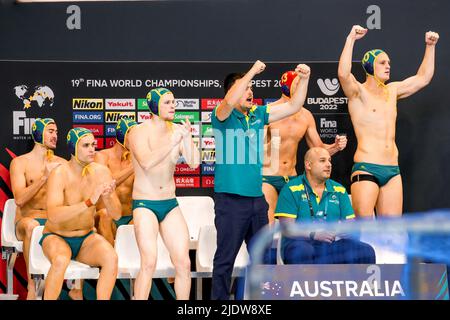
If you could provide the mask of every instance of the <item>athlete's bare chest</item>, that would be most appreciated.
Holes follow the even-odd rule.
[[[397,116],[397,108],[395,96],[395,93],[390,90],[387,90],[380,94],[375,94],[368,92],[364,90],[361,96],[361,99],[357,99],[349,102],[349,110],[352,117],[357,117],[369,122],[378,121],[395,120]]]
[[[270,128],[272,136],[279,135],[283,141],[290,140],[299,140],[305,135],[307,128],[307,122],[305,118],[300,115],[295,115],[294,117],[290,117],[270,124]]]
[[[25,175],[27,186],[31,185],[32,184],[43,176],[45,172],[45,166],[44,162],[35,161],[34,159],[31,159],[27,160],[27,166],[25,171]]]
[[[45,171],[45,167],[43,166],[41,167],[34,167],[34,169],[29,170],[27,167],[27,171],[25,173],[25,177],[27,182],[27,186],[32,185],[32,184],[43,176]]]
[[[90,196],[96,187],[103,182],[95,178],[95,173],[91,172],[92,173],[86,173],[84,176],[80,177],[73,175],[69,174],[66,180],[65,185],[64,191],[65,195],[65,200],[70,204],[75,203]]]
[[[153,130],[150,135],[148,142],[149,147],[152,151],[156,150],[160,150],[160,149],[172,144],[172,139],[173,131],[168,129],[166,130]]]

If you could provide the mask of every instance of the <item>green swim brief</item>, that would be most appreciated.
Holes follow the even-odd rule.
[[[157,218],[159,223],[162,222],[169,212],[179,205],[176,198],[171,199],[163,200],[133,200],[132,206],[133,210],[137,208],[145,208],[151,210],[155,214]]]
[[[273,186],[277,191],[277,193],[280,193],[282,188],[292,179],[296,177],[297,176],[265,176],[264,174],[262,182],[265,183],[267,183]]]
[[[352,173],[359,170],[361,171],[365,171],[371,174],[376,178],[379,183],[380,187],[388,183],[389,180],[396,176],[400,174],[399,166],[387,165],[381,165],[362,162],[358,162],[353,165],[352,169]]]
[[[61,238],[68,244],[70,248],[72,253],[71,258],[71,260],[74,260],[77,256],[85,239],[89,236],[95,232],[91,231],[89,233],[84,236],[78,237],[64,237],[60,235],[53,233],[45,233],[43,234],[41,239],[40,239],[39,243],[42,247],[42,244],[45,238],[51,235],[55,235]]]

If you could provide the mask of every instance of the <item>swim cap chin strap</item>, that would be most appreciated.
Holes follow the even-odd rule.
[[[375,75],[375,71],[374,69],[376,60],[381,53],[385,53],[383,50],[379,49],[374,49],[365,53],[365,54],[362,60],[362,65],[364,69],[367,76],[372,76],[375,80],[377,84],[378,87],[382,87],[386,95],[386,101],[389,100],[389,91],[386,85]]]

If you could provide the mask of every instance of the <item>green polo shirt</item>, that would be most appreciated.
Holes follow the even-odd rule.
[[[311,222],[314,221],[328,221],[333,222],[341,220],[347,220],[354,219],[355,215],[346,188],[329,178],[325,183],[325,189],[320,200],[316,193],[312,189],[304,173],[303,174],[291,180],[282,189],[279,196],[275,212],[275,218],[283,217],[294,218],[297,223],[301,221]],[[294,241],[290,238],[282,237],[281,250],[281,254],[284,259],[284,249],[289,242]],[[306,188],[308,191],[314,215],[312,216],[307,197]]]
[[[234,109],[228,118],[223,121],[219,120],[216,115],[217,106],[212,112],[211,121],[215,139],[216,156],[214,188],[215,192],[222,192],[236,194],[243,196],[254,197],[262,196],[262,167],[264,152],[263,144],[264,142],[264,126],[268,124],[269,116],[269,106],[254,106],[249,112],[247,116]]]
[[[288,182],[283,188],[280,193],[274,215],[276,218],[281,217],[295,218],[297,222],[303,221],[310,222],[316,220],[323,220],[333,222],[340,220],[347,220],[355,218],[354,211],[351,204],[350,199],[346,190],[342,185],[329,178],[325,183],[325,189],[320,200],[318,196],[313,191],[304,173]],[[306,188],[308,191],[314,215],[312,216],[307,197]]]

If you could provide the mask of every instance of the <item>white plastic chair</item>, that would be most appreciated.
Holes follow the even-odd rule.
[[[3,215],[1,233],[1,238],[2,248],[12,248],[19,252],[23,252],[23,242],[18,240],[15,233],[15,215],[17,206],[16,205],[14,199],[8,199],[5,204]]]
[[[135,235],[134,225],[122,225],[117,230],[115,242],[115,249],[118,256],[118,278],[129,279],[135,279],[139,271],[141,262],[140,255]],[[162,278],[173,277],[175,274],[175,269],[171,261],[169,253],[160,235],[158,235],[157,242],[157,262],[153,278]]]
[[[217,232],[215,226],[208,225],[204,226],[200,229],[198,246],[196,260],[196,272],[212,272],[213,266],[213,260],[214,256],[217,246]],[[244,241],[239,251],[234,264],[233,271],[234,274],[241,274],[244,269],[245,269],[249,262],[249,257],[246,245]]]
[[[190,241],[190,249],[197,249],[199,233],[201,227],[207,225],[214,225],[214,219],[215,215],[214,206],[214,202],[212,198],[207,196],[181,196],[177,198],[181,210],[188,227],[189,231]]]
[[[49,260],[45,256],[39,242],[42,237],[42,233],[44,228],[42,225],[38,227],[34,228],[31,239],[29,262],[29,272],[36,285],[37,297],[42,298],[43,283],[41,283],[41,280],[45,280],[51,265]],[[83,279],[98,279],[99,275],[99,268],[89,266],[80,262],[72,260],[66,270],[64,277],[66,279],[72,279],[76,280]]]
[[[201,299],[202,295],[202,278],[206,274],[210,277],[212,276],[214,255],[217,247],[217,231],[214,225],[207,225],[200,228],[198,243],[196,258],[196,272],[200,274],[197,280],[197,294],[196,292],[197,299]],[[249,257],[245,243],[244,241],[234,262],[232,277],[241,276],[244,274],[245,269],[249,263]]]
[[[13,293],[13,271],[16,259],[19,253],[23,252],[23,242],[18,240],[15,233],[15,216],[17,207],[15,203],[14,199],[8,199],[5,204],[4,208],[1,231],[1,239],[2,259],[6,260],[7,266],[6,270],[7,288],[7,293],[0,296],[0,300],[13,300],[19,297]]]

